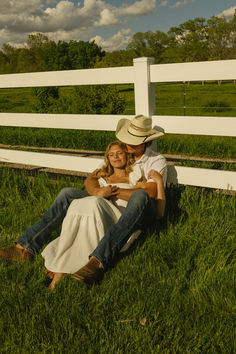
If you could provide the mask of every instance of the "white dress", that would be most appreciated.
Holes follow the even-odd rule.
[[[55,272],[70,273],[74,273],[86,264],[89,260],[89,256],[94,250],[109,228],[117,222],[128,203],[124,200],[118,199],[115,206],[105,198],[92,196],[87,197],[73,200],[64,219],[60,236],[47,245],[41,254],[45,260],[45,267],[51,271]],[[123,183],[114,184],[119,187],[129,189],[133,187],[141,176],[138,168],[129,174],[129,184]],[[139,235],[141,231],[139,230],[133,233],[121,251],[126,251],[131,244]],[[108,185],[103,178],[99,178],[99,183],[101,187]]]

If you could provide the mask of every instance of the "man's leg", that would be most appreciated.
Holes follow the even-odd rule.
[[[142,190],[137,190],[132,195],[124,212],[116,224],[110,228],[99,243],[97,247],[90,256],[91,256],[90,260],[87,265],[73,275],[73,278],[86,283],[92,283],[97,277],[97,275],[101,273],[101,266],[105,270],[111,265],[115,257],[120,251],[133,232],[141,228],[147,227],[149,225],[153,224],[156,217],[156,211],[153,203],[147,193]],[[90,263],[92,269],[90,269]]]
[[[41,220],[30,227],[16,240],[16,246],[21,247],[26,250],[32,254],[36,254],[43,245],[47,242],[50,235],[52,231],[56,229],[62,222],[71,203],[75,199],[82,198],[88,196],[88,192],[78,190],[73,188],[63,188],[60,192],[53,203],[42,217]],[[15,259],[18,257],[11,257],[11,255],[8,256],[7,252],[13,253],[14,247],[9,249],[4,249],[0,250],[0,257],[5,258],[11,259]],[[6,250],[10,250],[9,252]]]

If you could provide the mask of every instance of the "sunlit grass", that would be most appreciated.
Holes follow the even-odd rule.
[[[173,352],[234,353],[235,293],[235,259],[236,253],[235,230],[235,197],[201,188],[187,187],[172,187],[167,189],[167,211],[165,217],[154,230],[150,230],[142,236],[132,250],[117,259],[114,265],[106,274],[100,285],[93,286],[90,290],[68,277],[64,278],[52,294],[47,291],[42,257],[38,254],[33,264],[25,264],[0,260],[0,333],[1,353],[166,353]],[[37,175],[33,178],[24,173],[1,168],[0,173],[0,246],[11,245],[27,226],[36,221],[53,200],[60,189],[73,184],[80,188],[82,182],[74,178],[60,178],[52,179],[43,174]],[[57,229],[53,237],[60,233]]]

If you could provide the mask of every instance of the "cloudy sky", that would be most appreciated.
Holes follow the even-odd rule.
[[[166,31],[172,26],[176,26],[188,20],[198,17],[204,17],[207,19],[215,15],[224,15],[228,17],[232,16],[236,7],[236,0],[125,0],[49,0],[0,0],[0,46],[4,43],[9,43],[16,46],[24,44],[27,40],[28,34],[38,32],[44,33],[51,39],[56,41],[61,40],[67,41],[72,40],[82,40],[87,41],[93,39],[107,51],[126,48],[131,39],[133,34],[139,31],[144,32],[149,30],[154,31],[158,30]]]

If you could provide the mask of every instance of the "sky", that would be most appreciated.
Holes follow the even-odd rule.
[[[131,41],[133,35],[137,32],[156,31],[158,30],[166,32],[173,26],[177,26],[191,19],[198,17],[203,17],[207,19],[213,16],[224,16],[228,19],[232,17],[236,8],[236,0],[124,0],[80,0],[82,1],[70,0],[0,0],[0,46],[7,43],[17,47],[26,45],[28,35],[39,32],[45,34],[48,38],[57,42],[59,40],[65,41],[76,40],[88,41],[93,40],[106,51],[112,51],[126,48],[127,44]]]

